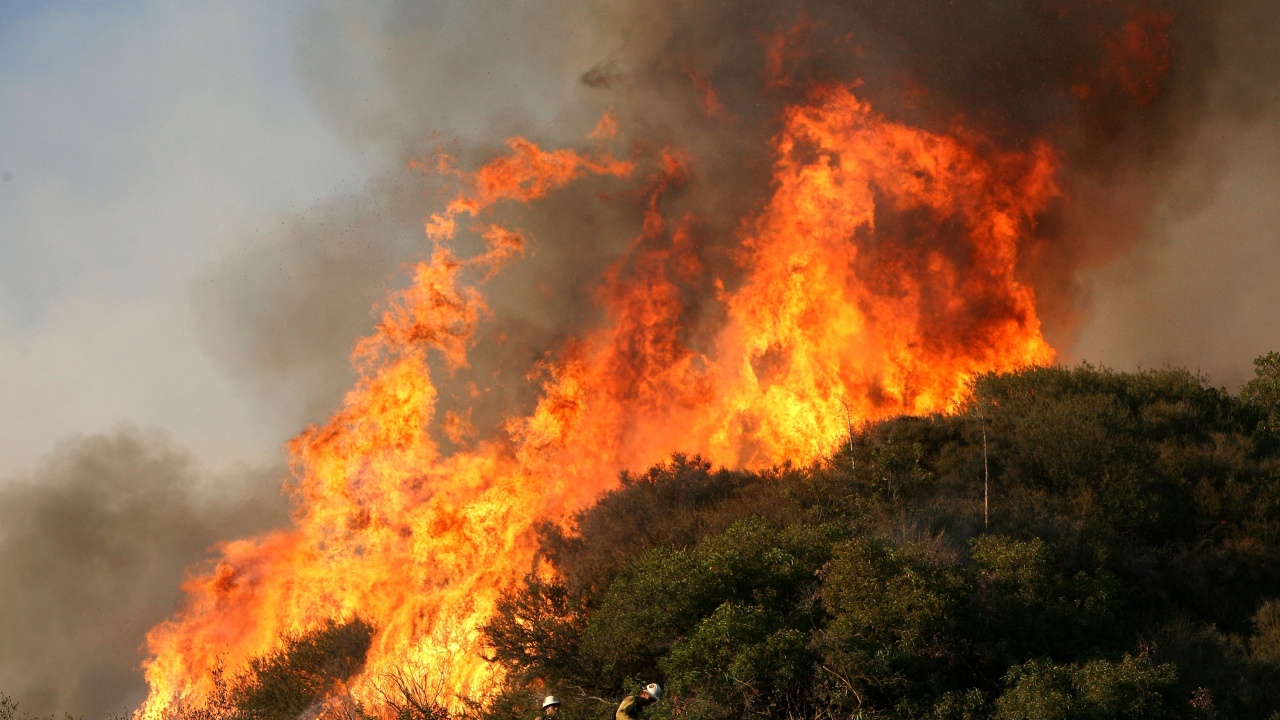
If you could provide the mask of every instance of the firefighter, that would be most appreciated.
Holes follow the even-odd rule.
[[[542,703],[543,718],[549,718],[557,714],[561,703],[555,696],[547,696]]]
[[[629,695],[620,702],[615,714],[615,720],[642,720],[642,710],[649,705],[661,699],[662,689],[657,683],[650,683],[644,687],[638,695]]]

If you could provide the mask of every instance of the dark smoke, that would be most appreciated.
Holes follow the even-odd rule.
[[[1274,139],[1280,135],[1280,63],[1280,15],[1275,4],[1262,0],[1231,3],[1229,12],[1222,13],[1217,31],[1218,66],[1209,83],[1203,117],[1174,163],[1162,177],[1163,193],[1135,251],[1109,267],[1092,274],[1091,319],[1072,354],[1119,367],[1176,365],[1206,372],[1211,380],[1233,389],[1252,376],[1251,358],[1280,348],[1280,247],[1280,207],[1273,188],[1280,187],[1280,151]]]
[[[195,290],[194,303],[209,349],[256,389],[270,393],[296,412],[299,423],[319,420],[339,402],[352,377],[347,358],[355,338],[369,333],[388,289],[403,285],[405,264],[425,258],[431,252],[421,221],[447,201],[434,179],[406,169],[406,163],[442,149],[457,154],[462,168],[499,151],[504,138],[518,133],[555,147],[579,143],[600,117],[595,103],[583,106],[576,60],[567,62],[564,53],[576,44],[577,29],[553,21],[574,15],[575,3],[512,4],[488,1],[472,3],[371,3],[358,8],[346,3],[316,2],[304,17],[299,67],[314,102],[352,144],[386,155],[389,167],[365,194],[340,199],[292,221],[250,253],[230,258]],[[588,277],[595,277],[634,231],[619,208],[599,207],[593,192],[569,192],[555,199],[555,210],[566,213],[553,233],[530,227],[533,246],[518,270],[503,276],[501,290],[490,294],[495,314],[483,332],[502,339],[502,352],[480,359],[469,375],[495,387],[508,378],[522,379],[532,363],[573,329],[564,319],[582,315]],[[480,398],[494,419],[528,396],[493,391]],[[442,378],[443,392],[469,395],[463,378]],[[571,238],[561,237],[560,230],[569,223],[577,229]]]
[[[942,133],[961,126],[1006,149],[1026,149],[1035,139],[1048,139],[1063,153],[1065,198],[1040,220],[1048,241],[1028,250],[1024,274],[1037,290],[1046,336],[1068,355],[1091,315],[1090,272],[1117,262],[1138,248],[1157,254],[1179,250],[1150,235],[1162,199],[1181,191],[1180,213],[1192,215],[1212,201],[1227,168],[1204,162],[1194,144],[1210,124],[1266,116],[1275,103],[1273,64],[1277,10],[1261,1],[1241,4],[1172,0],[957,3],[805,0],[790,3],[577,0],[398,3],[318,2],[304,15],[300,67],[313,100],[352,144],[381,152],[392,162],[368,197],[338,202],[309,219],[292,222],[284,233],[250,256],[231,259],[197,296],[214,348],[257,386],[275,388],[310,421],[336,405],[350,378],[346,357],[352,337],[367,333],[375,316],[369,310],[388,286],[403,282],[396,263],[426,257],[421,219],[444,203],[437,183],[403,169],[406,162],[444,146],[466,168],[502,151],[502,140],[518,134],[549,147],[590,146],[584,139],[604,111],[616,112],[621,132],[614,151],[650,159],[664,146],[686,151],[692,171],[690,181],[664,199],[667,217],[697,214],[699,249],[712,274],[732,285],[734,243],[769,189],[770,140],[783,106],[803,101],[815,83],[857,84],[857,93],[890,119]],[[527,406],[532,397],[520,381],[530,364],[599,318],[588,301],[601,272],[639,231],[640,194],[607,184],[582,184],[527,209],[508,210],[530,234],[530,254],[485,290],[494,311],[478,340],[497,350],[473,354],[474,368],[443,380],[444,404],[471,405],[468,381],[484,390],[473,421],[488,425]],[[1196,162],[1197,191],[1178,190],[1178,170]],[[1187,346],[1168,359],[1196,367],[1200,348]],[[1205,335],[1215,319],[1196,317],[1188,332]],[[1125,323],[1148,328],[1148,313],[1134,312]],[[688,299],[695,314],[706,296]],[[1247,370],[1248,354],[1232,361]]]
[[[337,198],[305,215],[281,219],[280,230],[265,243],[223,261],[204,282],[192,288],[192,301],[197,323],[204,329],[206,351],[249,384],[254,392],[276,401],[279,411],[292,418],[296,427],[322,419],[354,378],[347,361],[353,340],[368,332],[376,318],[373,307],[399,279],[402,263],[419,253],[425,244],[421,224],[423,199],[421,181],[401,168],[373,185],[365,194]]]
[[[190,455],[160,433],[123,429],[114,433],[65,441],[32,473],[7,480],[0,489],[0,691],[19,702],[19,712],[44,715],[68,713],[93,719],[131,711],[144,697],[142,640],[148,630],[177,610],[184,571],[208,556],[208,548],[220,539],[258,532],[286,519],[278,487],[282,470],[245,472],[237,479],[201,478]]]

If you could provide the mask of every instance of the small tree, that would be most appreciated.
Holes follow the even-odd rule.
[[[929,701],[937,682],[959,664],[965,651],[955,645],[959,637],[957,623],[961,615],[965,585],[953,568],[937,565],[924,548],[911,542],[897,547],[884,539],[857,539],[838,545],[826,570],[820,598],[831,619],[813,642],[820,655],[821,687],[818,694],[832,707],[852,712],[889,708],[903,701]]]
[[[1241,388],[1240,398],[1243,403],[1256,409],[1262,415],[1258,425],[1259,434],[1272,441],[1280,440],[1280,353],[1274,351],[1254,359],[1255,377]]]
[[[180,706],[172,709],[168,717],[195,720],[290,720],[311,709],[316,709],[346,681],[362,670],[375,629],[362,618],[341,622],[330,619],[317,629],[307,633],[284,636],[281,648],[251,660],[249,669],[232,680],[226,679],[220,663],[213,674],[215,690],[201,707]]]
[[[499,598],[494,617],[482,628],[491,657],[509,670],[518,673],[532,673],[543,680],[569,676],[577,671],[578,650],[586,621],[586,610],[581,599],[559,580],[545,580],[531,573],[523,583]]]
[[[783,626],[781,615],[759,604],[726,602],[696,626],[689,635],[674,644],[670,653],[660,663],[673,695],[692,698],[695,702],[689,715],[702,718],[723,718],[756,715],[780,716],[807,683],[813,660],[806,644],[806,634],[797,629]]]

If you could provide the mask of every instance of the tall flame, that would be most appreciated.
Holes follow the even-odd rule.
[[[1056,153],[1046,144],[1008,152],[963,129],[944,136],[885,120],[845,87],[831,85],[786,110],[775,138],[772,195],[735,237],[718,241],[735,248],[735,277],[714,276],[697,216],[665,217],[664,198],[691,178],[690,161],[675,149],[636,163],[566,150],[546,151],[523,139],[509,141],[510,153],[461,178],[467,189],[425,224],[435,252],[417,267],[411,285],[393,297],[375,333],[358,343],[353,356],[360,380],[325,426],[309,428],[291,442],[297,510],[293,529],[225,544],[216,569],[185,584],[189,603],[180,615],[150,632],[145,719],[206,699],[220,663],[233,674],[273,647],[282,633],[307,631],[329,618],[359,615],[378,628],[365,670],[349,687],[355,698],[375,702],[386,679],[398,672],[436,678],[443,702],[479,695],[500,673],[477,653],[479,628],[492,614],[498,594],[534,567],[536,522],[561,520],[611,487],[619,470],[649,465],[677,450],[700,453],[719,465],[756,467],[784,461],[811,462],[832,449],[847,430],[847,413],[860,420],[952,409],[975,374],[1053,361],[1054,353],[1041,336],[1032,289],[1018,280],[1021,257],[1038,242],[1036,218],[1058,194]],[[590,174],[640,179],[649,195],[639,236],[606,273],[596,295],[604,320],[533,371],[541,391],[534,410],[469,447],[445,452],[439,438],[466,435],[466,416],[438,417],[432,353],[453,368],[464,367],[487,311],[480,287],[525,250],[521,231],[485,220],[495,204],[534,201]],[[484,253],[463,259],[451,248],[461,220],[487,242]],[[611,114],[595,134],[605,139],[615,132]]]

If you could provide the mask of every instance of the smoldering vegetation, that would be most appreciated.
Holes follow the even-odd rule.
[[[39,716],[66,712],[93,719],[131,711],[146,693],[140,667],[146,631],[178,610],[184,573],[209,556],[209,548],[221,539],[259,532],[286,519],[278,483],[284,468],[246,470],[235,478],[203,477],[192,456],[159,432],[123,428],[111,433],[64,440],[35,470],[0,484],[0,671],[0,690],[19,704],[19,711]]]

